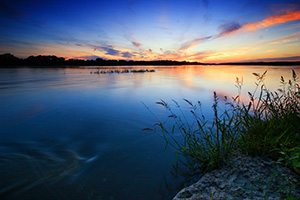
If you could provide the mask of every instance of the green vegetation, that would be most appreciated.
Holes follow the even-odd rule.
[[[257,86],[256,91],[260,86],[259,98],[255,98],[255,94],[249,93],[250,101],[248,105],[241,108],[239,121],[241,125],[240,132],[241,134],[237,141],[239,142],[239,149],[248,155],[257,156],[263,156],[268,157],[274,160],[278,160],[281,164],[285,165],[300,174],[300,150],[299,146],[300,142],[300,88],[298,82],[298,78],[294,70],[292,72],[292,79],[286,82],[283,76],[280,81],[281,85],[278,91],[272,92],[265,87],[264,80],[267,72],[261,75],[253,73],[257,79]]]
[[[280,81],[281,85],[277,91],[269,91],[264,82],[267,71],[262,74],[253,73],[257,80],[255,89],[253,93],[248,92],[249,96],[249,103],[241,102],[241,94],[242,82],[237,77],[236,84],[238,91],[238,95],[230,100],[225,96],[225,109],[221,108],[220,103],[220,99],[214,91],[214,101],[213,105],[214,119],[211,121],[205,119],[201,112],[201,103],[194,104],[188,100],[183,99],[191,107],[190,111],[195,119],[193,123],[188,123],[178,103],[174,101],[177,108],[179,108],[180,115],[177,115],[169,104],[162,100],[156,103],[167,109],[170,114],[168,117],[174,119],[174,124],[170,127],[168,123],[159,121],[152,130],[157,131],[157,126],[162,133],[162,137],[166,140],[166,146],[171,145],[175,149],[177,154],[185,157],[192,168],[196,167],[202,171],[209,171],[218,168],[228,161],[233,151],[238,151],[251,156],[258,156],[272,159],[290,168],[300,174],[300,87],[298,83],[298,77],[293,69],[291,79],[287,81],[282,76]],[[179,140],[177,133],[182,135]]]

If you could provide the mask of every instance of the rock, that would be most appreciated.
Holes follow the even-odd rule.
[[[273,161],[255,157],[255,158],[243,155],[239,153],[235,153],[229,161],[227,165],[226,163],[222,168],[203,175],[199,180],[199,181],[190,186],[183,189],[175,196],[173,200],[179,200],[214,199],[268,199],[277,200],[287,198],[289,192],[292,191],[291,195],[297,199],[300,199],[300,188],[299,186],[300,176],[283,166],[277,164]]]

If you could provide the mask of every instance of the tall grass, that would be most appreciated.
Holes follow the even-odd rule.
[[[257,88],[260,88],[259,96],[255,98],[255,94],[248,93],[250,98],[249,103],[240,110],[241,137],[237,140],[240,146],[240,150],[249,155],[256,156],[262,156],[271,158],[275,160],[279,159],[282,164],[287,165],[299,173],[300,165],[300,88],[298,82],[298,77],[293,69],[292,72],[292,79],[285,81],[284,77],[281,76],[280,87],[277,91],[271,91],[267,89],[264,83],[266,72],[261,75],[254,73],[257,79]]]
[[[239,151],[251,156],[255,156],[268,157],[281,163],[300,173],[300,88],[298,82],[298,77],[293,69],[292,72],[292,78],[286,82],[283,76],[280,81],[281,85],[277,91],[269,91],[264,82],[267,72],[266,70],[263,74],[253,73],[257,80],[256,87],[252,93],[248,92],[249,98],[248,102],[241,102],[241,89],[244,81],[237,79],[235,84],[238,89],[238,95],[231,99],[224,97],[226,107],[223,110],[219,105],[220,100],[216,92],[214,92],[214,100],[212,108],[214,115],[212,122],[205,119],[201,112],[201,103],[194,104],[190,101],[186,99],[183,100],[190,106],[190,112],[194,118],[194,123],[189,123],[180,107],[178,103],[174,101],[177,108],[179,108],[179,114],[175,113],[169,104],[162,100],[156,103],[167,109],[170,114],[168,117],[173,119],[174,124],[170,127],[165,123],[158,121],[155,125],[161,132],[163,137],[166,141],[166,146],[170,145],[174,148],[177,154],[185,157],[190,165],[197,167],[203,171],[210,171],[223,165],[230,157],[233,151]],[[179,133],[182,137],[179,138],[175,135]],[[156,131],[158,129],[150,129]]]

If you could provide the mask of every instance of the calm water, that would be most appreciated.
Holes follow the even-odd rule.
[[[271,89],[276,89],[279,85],[280,75],[291,78],[291,67],[257,66],[192,66],[156,67],[148,66],[139,68],[156,69],[155,73],[103,74],[89,74],[96,69],[85,68],[71,69],[34,69],[30,68],[8,69],[0,69],[0,199],[171,199],[180,189],[184,183],[181,176],[175,177],[170,172],[170,167],[175,156],[171,148],[164,150],[165,144],[164,140],[154,133],[140,130],[146,127],[151,127],[156,121],[144,104],[160,119],[165,119],[168,114],[163,108],[154,103],[162,99],[172,104],[172,99],[176,100],[182,107],[183,112],[189,109],[182,99],[186,98],[194,102],[201,101],[204,114],[209,118],[211,115],[213,91],[217,91],[219,95],[234,96],[238,93],[234,86],[236,77],[243,77],[244,83],[243,92],[253,91],[255,79],[251,72],[262,73],[268,69],[266,84]],[[295,71],[300,75],[300,69],[294,66]]]

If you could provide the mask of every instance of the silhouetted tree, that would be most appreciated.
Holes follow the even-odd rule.
[[[9,53],[4,54],[0,55],[0,65],[3,66],[8,66],[21,64],[21,62],[22,60]]]
[[[51,55],[53,56],[45,56],[39,55],[37,56],[29,56],[26,60],[25,58],[25,63],[31,65],[40,65],[44,66],[49,65],[64,65],[65,63],[65,59],[62,57],[58,57]]]
[[[44,67],[54,67],[77,66],[109,66],[142,65],[208,65],[204,63],[194,62],[165,60],[147,61],[120,60],[107,60],[100,58],[95,59],[97,60],[90,60],[72,59],[66,60],[62,57],[57,57],[53,55],[46,55],[30,56],[25,59],[20,59],[9,53],[0,55],[0,67],[13,66],[17,67],[21,66]],[[217,65],[225,65],[223,64],[230,65],[300,65],[300,60],[295,62],[257,62],[235,63],[222,63]],[[210,63],[209,63],[209,65],[214,65]]]

